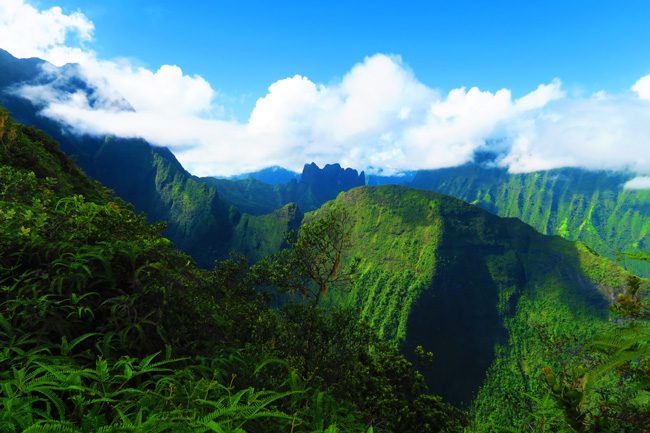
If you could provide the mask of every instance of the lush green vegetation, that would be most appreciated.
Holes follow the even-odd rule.
[[[570,168],[531,173],[510,174],[505,170],[470,164],[453,168],[418,172],[409,186],[430,190],[453,196],[482,207],[500,216],[519,218],[544,234],[556,234],[571,240],[580,240],[603,256],[613,258],[620,251],[641,251],[650,252],[650,190],[625,190],[622,185],[633,176],[625,173],[596,172]],[[637,261],[625,261],[624,265],[634,272],[650,277],[650,265]]]
[[[647,281],[636,280],[616,264],[593,253],[587,245],[541,235],[516,219],[502,219],[450,197],[394,186],[353,189],[305,217],[302,229],[285,239],[304,219],[294,204],[262,217],[243,214],[223,205],[213,188],[184,175],[166,158],[156,158],[155,188],[174,214],[175,230],[193,236],[193,214],[223,215],[228,234],[200,232],[210,258],[236,248],[254,260],[276,253],[251,269],[241,257],[220,262],[210,271],[203,271],[162,236],[163,225],[151,225],[111,192],[86,177],[44,133],[15,123],[3,111],[0,124],[0,431],[359,431],[414,432],[463,430],[464,414],[428,392],[432,390],[468,408],[470,432],[535,431],[583,431],[632,432],[650,430],[650,388]],[[609,320],[608,301],[612,301],[615,320]],[[277,290],[295,293],[275,300]],[[218,250],[212,243],[222,235]]]
[[[167,224],[164,234],[205,268],[211,267],[215,259],[226,258],[230,250],[254,251],[259,235],[245,233],[244,227],[250,226],[250,217],[243,217],[245,224],[238,225],[243,214],[267,215],[292,202],[297,203],[302,213],[314,210],[341,192],[364,183],[365,178],[352,170],[344,170],[336,164],[319,169],[311,164],[307,165],[300,181],[271,185],[252,179],[234,181],[196,178],[187,173],[168,149],[154,147],[141,140],[82,136],[66,133],[61,125],[38,114],[40,108],[6,90],[19,83],[37,79],[42,61],[35,59],[16,59],[4,51],[0,53],[0,90],[0,101],[25,123],[38,126],[60,142],[63,150],[74,158],[89,176],[115,191],[119,197],[132,204],[152,222],[163,221]],[[480,206],[500,216],[519,218],[544,234],[557,234],[571,240],[580,240],[603,256],[614,258],[617,251],[650,251],[650,192],[625,190],[621,187],[632,175],[628,173],[593,172],[577,169],[564,169],[524,174],[509,174],[504,169],[486,168],[478,163],[454,168],[417,172],[411,182],[411,174],[403,179],[373,177],[369,182],[405,182],[408,186],[441,192]],[[637,274],[650,277],[650,265],[626,260],[623,265]],[[77,81],[57,83],[74,91],[93,92],[90,88]],[[276,179],[272,169],[259,175],[263,179]],[[268,219],[252,224],[257,227],[270,227]],[[250,258],[259,258],[260,254],[251,252]],[[250,238],[255,244],[240,243]]]
[[[223,199],[234,205],[241,211],[253,215],[261,215],[268,214],[289,203],[296,203],[303,212],[313,211],[329,200],[333,199],[341,192],[365,184],[365,175],[349,168],[344,169],[338,164],[326,165],[321,169],[315,163],[305,165],[299,180],[293,179],[285,183],[268,184],[251,177],[241,180],[231,180],[211,178],[201,178],[207,184],[216,187]]]
[[[370,431],[389,432],[460,431],[463,414],[427,392],[423,377],[393,348],[382,342],[350,309],[322,309],[303,303],[288,304],[277,310],[269,309],[269,298],[255,290],[262,278],[240,258],[219,262],[211,272],[200,269],[160,234],[163,227],[151,225],[97,183],[87,179],[50,139],[33,129],[16,124],[2,111],[0,123],[0,431],[61,432],[128,431],[305,432]]]
[[[246,214],[241,215],[229,244],[230,249],[244,255],[248,260],[255,262],[282,249],[286,244],[287,235],[299,228],[303,217],[302,213],[295,204],[291,203],[267,215],[257,216]]]
[[[499,347],[497,359],[491,367],[486,381],[472,407],[472,431],[482,432],[525,431],[554,432],[641,432],[650,429],[650,377],[647,364],[650,355],[648,323],[626,321],[614,323],[599,321],[585,312],[573,311],[560,303],[556,292],[534,298],[526,296],[519,301],[516,312],[507,322],[509,334],[508,344]]]
[[[420,366],[433,390],[456,402],[469,405],[472,422],[470,432],[536,431],[643,431],[648,413],[648,382],[644,375],[648,357],[647,332],[640,324],[628,327],[609,321],[608,300],[627,299],[624,291],[630,274],[613,262],[594,254],[589,248],[557,237],[543,236],[516,219],[502,219],[450,197],[390,185],[377,188],[357,188],[342,195],[305,219],[336,210],[352,215],[351,244],[343,264],[360,257],[359,270],[346,291],[337,291],[327,298],[331,304],[350,305],[360,309],[363,318],[386,340],[401,348],[416,364],[424,353],[433,351],[433,363]],[[575,400],[569,400],[567,387],[578,377],[590,376],[590,386]],[[618,348],[601,343],[621,333],[627,343]],[[624,362],[607,369],[617,353]],[[554,373],[557,382],[551,384],[544,372]],[[639,288],[634,299],[642,299]]]

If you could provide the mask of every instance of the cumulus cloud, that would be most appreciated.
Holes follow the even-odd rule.
[[[39,57],[58,65],[76,62],[87,55],[81,46],[92,39],[94,25],[86,16],[79,12],[65,15],[60,7],[54,7],[44,10],[39,10],[21,0],[0,0],[0,42],[3,48],[18,57]],[[76,46],[68,44],[75,42],[81,45]]]
[[[510,124],[507,136],[512,137],[512,143],[507,155],[501,162],[514,172],[526,172],[567,166],[610,170],[628,170],[640,173],[650,173],[650,103],[628,96],[604,97],[601,93],[591,97],[565,99],[542,110],[529,113]]]
[[[627,189],[646,189],[650,190],[650,176],[639,176],[625,183],[624,188]]]
[[[650,75],[646,75],[637,81],[632,88],[633,91],[637,93],[638,97],[645,100],[650,100]]]
[[[135,65],[127,59],[101,60],[89,46],[95,25],[81,12],[65,13],[59,6],[40,11],[23,0],[0,0],[0,47],[19,57],[38,57],[48,61],[52,65],[46,65],[44,73],[55,76],[70,73],[70,69],[60,70],[52,66],[61,66],[65,64],[77,64],[73,71],[92,85],[105,105],[113,101],[121,101],[125,98],[136,111],[169,115],[212,115],[222,109],[214,104],[216,92],[203,77],[186,75],[177,65],[163,65],[154,71]],[[60,102],[66,95],[55,98]],[[32,89],[32,95],[38,96]]]
[[[648,142],[650,135],[650,76],[637,81],[628,95],[611,95],[601,92],[585,97],[567,96],[558,79],[542,84],[523,96],[514,97],[509,89],[493,91],[462,87],[443,93],[420,82],[399,56],[379,54],[368,57],[352,67],[339,81],[325,85],[297,75],[271,83],[266,94],[258,99],[248,119],[241,121],[222,118],[223,108],[215,104],[216,92],[201,76],[187,76],[178,66],[164,65],[154,71],[134,65],[129,61],[100,59],[87,47],[92,41],[92,23],[78,11],[67,16],[58,8],[39,11],[20,0],[0,0],[24,11],[14,13],[16,17],[33,16],[45,17],[40,26],[52,28],[53,39],[35,37],[21,48],[19,42],[5,44],[10,51],[14,48],[18,54],[31,52],[54,62],[65,52],[73,53],[79,67],[46,69],[54,84],[64,74],[80,74],[94,90],[70,92],[65,86],[22,87],[22,95],[40,104],[44,115],[61,121],[80,133],[143,138],[156,145],[169,146],[188,170],[198,175],[229,175],[276,165],[298,170],[305,162],[315,161],[320,164],[334,162],[362,169],[375,168],[386,174],[407,170],[454,166],[471,160],[477,149],[499,153],[498,164],[517,172],[572,166],[600,169],[631,170],[643,175],[650,173]],[[9,29],[24,25],[23,18],[0,21],[0,41],[15,38]]]

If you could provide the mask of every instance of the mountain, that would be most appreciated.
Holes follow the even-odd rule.
[[[294,179],[299,179],[300,174],[282,167],[277,166],[273,166],[255,172],[245,173],[229,177],[225,177],[225,179],[234,180],[244,180],[250,178],[272,185],[287,183]]]
[[[581,240],[603,256],[614,258],[617,251],[639,251],[650,252],[650,190],[629,190],[622,187],[634,175],[627,173],[600,171],[591,171],[575,168],[568,168],[529,173],[512,174],[503,169],[486,167],[480,164],[468,164],[462,166],[444,169],[419,171],[409,186],[450,195],[479,206],[500,216],[518,218],[545,234],[556,234],[571,240]],[[650,265],[631,261],[623,263],[632,271],[650,277]]]
[[[88,175],[114,191],[124,200],[133,204],[136,211],[143,212],[150,222],[164,221],[167,226],[164,232],[179,248],[192,256],[201,266],[210,267],[215,259],[224,258],[233,250],[243,252],[252,260],[280,248],[284,241],[284,234],[296,225],[302,209],[313,210],[342,191],[365,183],[364,175],[336,164],[319,169],[315,164],[305,165],[300,181],[296,181],[294,173],[275,167],[253,174],[246,180],[235,181],[197,178],[186,171],[168,149],[154,146],[141,139],[126,139],[75,134],[56,122],[40,115],[41,106],[18,95],[15,91],[18,86],[26,84],[50,85],[63,92],[85,92],[91,102],[99,99],[94,88],[83,80],[73,64],[58,68],[38,59],[17,59],[5,51],[0,51],[0,105],[4,105],[20,122],[40,128],[57,141],[65,153],[71,156]],[[255,179],[273,181],[290,178],[290,182],[273,186]],[[291,202],[297,202],[301,210],[289,207],[282,212],[281,208]],[[278,232],[253,233],[248,231],[271,229]],[[122,100],[113,102],[128,108],[128,104]],[[247,245],[248,240],[255,245]]]
[[[370,174],[366,175],[367,185],[371,186],[386,185],[406,185],[410,183],[413,179],[415,177],[416,171],[408,171],[394,175]]]
[[[32,80],[42,72],[41,66],[46,62],[38,58],[20,59],[15,58],[11,54],[4,50],[0,49],[0,65],[3,73],[0,76],[0,88],[7,88],[18,83]]]
[[[338,164],[329,164],[320,169],[315,163],[305,164],[299,180],[293,179],[283,184],[268,184],[251,177],[243,180],[230,180],[207,177],[201,179],[207,184],[216,188],[227,202],[231,203],[243,212],[255,215],[261,215],[268,214],[289,203],[296,203],[301,210],[305,212],[315,210],[327,201],[333,199],[341,192],[359,186],[365,185],[365,174],[349,168],[343,168]]]
[[[351,246],[347,260],[360,257],[360,266],[349,291],[333,291],[329,299],[332,304],[352,305],[360,309],[361,315],[382,337],[396,345],[409,357],[419,345],[434,352],[434,366],[423,369],[433,391],[457,403],[470,404],[478,394],[481,384],[499,374],[512,348],[510,341],[517,338],[521,323],[530,317],[529,312],[561,312],[563,321],[552,323],[544,321],[545,326],[564,326],[566,321],[592,323],[606,321],[608,302],[623,288],[628,273],[615,263],[599,256],[583,244],[541,234],[517,219],[499,217],[455,198],[399,186],[359,187],[341,194],[314,213],[306,216],[306,221],[331,208],[345,209],[352,217]],[[539,372],[547,357],[525,359],[528,365],[527,379],[539,384]]]
[[[570,240],[580,240],[603,256],[617,258],[616,252],[650,251],[650,190],[627,190],[622,186],[635,176],[631,173],[587,170],[576,168],[565,168],[531,173],[513,174],[504,169],[488,166],[489,159],[451,168],[408,172],[403,176],[365,176],[368,185],[400,184],[414,188],[428,190],[456,197],[501,216],[518,218],[545,234],[556,234]],[[269,213],[290,202],[298,202],[304,211],[314,210],[322,201],[314,197],[313,190],[323,186],[308,188],[299,186],[305,181],[271,185],[252,179],[236,181],[216,181],[206,178],[206,182],[217,187],[227,200],[246,212],[259,215]],[[622,260],[624,266],[639,275],[650,276],[650,264],[631,260]],[[344,191],[354,186],[352,181],[337,190]],[[334,198],[336,188],[324,197]]]
[[[245,432],[271,433],[289,431],[297,433],[382,432],[427,433],[461,431],[464,414],[430,393],[411,364],[360,324],[352,310],[327,310],[296,304],[272,311],[268,297],[255,291],[255,274],[239,259],[221,261],[213,271],[201,270],[141,215],[134,214],[129,205],[89,178],[59,149],[57,143],[41,131],[17,123],[0,108],[0,348],[0,431],[5,432]],[[296,208],[287,207],[281,217],[290,219]]]
[[[40,107],[14,93],[19,84],[49,84],[61,91],[86,93],[91,103],[101,103],[96,90],[82,79],[74,64],[56,68],[39,59],[17,59],[0,49],[0,102],[21,122],[38,127],[59,142],[63,151],[72,156],[85,172],[113,190],[154,222],[164,220],[167,224],[166,235],[204,266],[210,266],[214,259],[227,255],[231,245],[252,237],[241,237],[241,229],[236,227],[243,213],[259,216],[271,214],[289,203],[297,203],[301,211],[307,212],[315,209],[341,192],[366,184],[402,183],[411,187],[439,192],[457,197],[502,216],[519,218],[543,233],[560,235],[571,240],[581,240],[602,255],[613,258],[616,251],[650,251],[650,191],[626,190],[621,187],[632,175],[625,173],[595,172],[578,169],[562,169],[526,174],[509,174],[505,169],[491,168],[484,161],[448,169],[418,171],[399,177],[367,176],[334,164],[319,168],[313,163],[305,166],[298,181],[294,173],[276,167],[251,174],[244,180],[199,179],[186,172],[169,150],[153,146],[143,140],[75,135],[52,120],[39,115]],[[625,267],[641,275],[650,276],[650,265],[624,260]],[[129,110],[127,101],[112,101]],[[288,183],[277,183],[289,177]]]
[[[203,266],[210,266],[216,258],[227,256],[230,249],[229,244],[240,216],[238,211],[220,198],[217,191],[191,175],[185,170],[168,149],[151,145],[144,140],[109,137],[82,136],[72,133],[61,125],[38,114],[41,107],[15,94],[14,89],[21,84],[35,84],[54,83],[61,91],[86,91],[92,100],[93,89],[76,74],[74,64],[57,69],[48,64],[48,69],[60,72],[44,74],[42,69],[46,62],[36,59],[16,59],[5,51],[0,51],[0,105],[4,105],[20,122],[40,128],[57,141],[64,152],[72,157],[87,174],[114,191],[123,199],[132,204],[138,212],[144,212],[150,222],[164,221],[167,225],[165,233],[178,247],[192,256]]]
[[[80,136],[71,133],[55,122],[39,115],[40,107],[12,92],[20,83],[53,84],[58,90],[87,92],[91,101],[96,100],[95,90],[76,74],[74,65],[66,65],[56,74],[42,72],[46,62],[38,59],[17,59],[0,49],[0,100],[21,122],[39,127],[58,141],[65,152],[73,157],[86,173],[103,183],[148,216],[150,221],[167,221],[166,235],[205,266],[209,266],[213,260],[226,254],[241,212],[257,215],[269,214],[293,201],[304,211],[313,210],[342,191],[365,184],[365,175],[350,169],[344,170],[337,163],[320,169],[314,164],[306,165],[299,181],[292,178],[289,182],[270,184],[257,179],[278,182],[284,176],[293,176],[290,172],[274,168],[250,175],[249,179],[233,181],[193,178],[167,149],[152,146],[143,140]],[[406,181],[406,185],[448,194],[480,206],[498,215],[520,218],[543,233],[560,235],[568,239],[584,241],[602,255],[613,258],[616,251],[650,251],[650,191],[625,190],[621,187],[632,175],[624,173],[594,172],[577,169],[562,169],[526,174],[509,174],[504,169],[490,168],[478,163],[447,169],[418,171],[409,183],[411,173],[401,178],[367,177],[369,184],[390,183]],[[650,265],[624,262],[628,268],[642,275],[650,275]]]
[[[243,254],[249,261],[256,262],[265,257],[278,251],[286,245],[286,236],[289,231],[298,230],[302,221],[303,214],[295,203],[290,203],[266,215],[257,216],[246,214],[241,215],[229,244],[230,250]]]
[[[365,185],[365,175],[363,171],[359,174],[356,170],[349,168],[344,169],[338,164],[327,164],[321,170],[314,162],[305,165],[299,183],[305,186],[317,208],[323,203],[336,197],[338,193],[359,186]],[[304,210],[309,210],[306,205]]]
[[[622,186],[635,175],[625,172],[593,171],[576,168],[565,168],[529,173],[511,174],[505,169],[489,166],[490,158],[484,157],[476,162],[452,168],[409,172],[402,176],[365,176],[368,185],[398,184],[453,196],[480,207],[500,216],[517,218],[529,224],[542,233],[559,235],[567,239],[582,241],[601,255],[614,259],[618,252],[650,251],[650,190],[629,190]],[[234,183],[225,181],[216,185],[227,200],[249,213],[258,214],[268,213],[290,202],[303,202],[301,208],[305,211],[313,210],[320,200],[305,199],[300,197],[312,197],[293,183],[272,186],[249,179]],[[631,260],[622,260],[622,264],[628,269],[640,275],[650,276],[650,264]],[[346,185],[341,191],[349,189],[350,185]]]
[[[305,218],[306,222],[333,208],[345,209],[352,218],[350,246],[344,261],[361,260],[349,291],[330,290],[328,301],[332,311],[298,305],[275,313],[258,303],[247,269],[231,259],[209,273],[196,268],[187,257],[174,251],[169,241],[108,191],[89,179],[57,148],[56,142],[33,128],[17,125],[0,111],[0,219],[0,255],[3,286],[0,343],[10,349],[0,361],[0,380],[8,385],[2,390],[22,390],[6,399],[0,393],[0,404],[21,410],[0,410],[11,431],[24,430],[37,419],[44,428],[98,428],[139,419],[146,424],[139,431],[176,430],[185,423],[204,428],[230,424],[210,409],[230,404],[239,427],[248,421],[246,413],[273,418],[294,429],[297,415],[304,423],[295,431],[325,431],[326,424],[353,425],[343,431],[362,431],[376,423],[377,431],[440,431],[441,425],[454,424],[445,431],[460,431],[453,410],[436,397],[423,393],[421,383],[426,377],[412,371],[410,364],[364,330],[353,310],[339,310],[341,305],[357,307],[362,320],[394,347],[399,347],[424,372],[431,389],[470,408],[473,424],[468,431],[520,431],[531,423],[551,431],[567,431],[567,420],[560,415],[548,426],[544,417],[560,411],[549,390],[548,369],[560,371],[573,359],[579,359],[596,332],[613,325],[607,321],[608,302],[618,297],[630,275],[618,265],[598,255],[582,243],[540,234],[517,219],[501,218],[462,201],[444,195],[397,186],[359,187],[342,193]],[[282,232],[296,227],[303,216],[294,204],[267,216],[228,214],[233,226],[228,242],[251,254],[275,251],[283,244]],[[193,185],[201,198],[211,190],[166,159],[155,169],[161,180],[158,190],[175,196],[177,187],[190,202]],[[632,415],[648,413],[647,389],[625,395],[618,390],[634,377],[607,378],[606,394],[638,396],[629,400]],[[622,367],[646,375],[645,359],[627,350]],[[284,390],[285,384],[292,391],[261,393],[257,401],[252,389]],[[422,363],[417,353],[432,351],[432,363]],[[267,431],[282,431],[281,427],[266,423]],[[269,413],[259,412],[278,398]],[[207,387],[223,379],[230,385]],[[251,397],[240,401],[239,388]],[[647,339],[631,347],[647,348]],[[562,376],[562,387],[574,383]],[[147,379],[129,382],[136,375]],[[215,369],[225,374],[215,379]]]

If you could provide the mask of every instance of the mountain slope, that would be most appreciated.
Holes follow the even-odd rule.
[[[359,271],[349,292],[332,294],[330,302],[358,306],[362,316],[386,339],[402,346],[404,353],[409,354],[419,345],[434,352],[434,367],[426,371],[433,390],[453,401],[467,404],[472,400],[498,356],[500,347],[508,348],[509,324],[522,302],[554,296],[573,315],[601,320],[606,317],[607,299],[623,287],[627,273],[616,264],[594,254],[582,244],[542,235],[517,219],[503,219],[452,197],[395,186],[357,188],[340,195],[316,212],[323,212],[332,207],[347,209],[353,219],[351,256],[361,258]]]
[[[245,173],[225,178],[231,180],[244,180],[250,178],[272,185],[277,184],[284,184],[289,182],[294,179],[299,179],[300,175],[297,173],[278,166],[273,166],[255,172]]]
[[[79,432],[269,432],[321,433],[330,432],[455,432],[461,429],[462,413],[426,392],[422,379],[408,362],[358,324],[353,313],[341,310],[334,312],[295,305],[278,313],[269,308],[267,297],[256,293],[248,267],[240,261],[224,261],[211,272],[198,269],[186,255],[176,251],[157,226],[150,225],[98,182],[92,181],[43,133],[15,122],[0,109],[0,366],[0,431]],[[321,344],[306,348],[298,342],[318,338]]]
[[[57,141],[65,153],[71,156],[88,175],[114,191],[123,199],[133,204],[137,212],[144,212],[150,222],[164,221],[167,227],[164,233],[180,248],[192,256],[200,265],[210,267],[216,258],[226,257],[231,248],[230,243],[235,232],[242,233],[236,226],[240,217],[240,212],[221,199],[217,190],[189,174],[168,149],[153,146],[143,140],[108,137],[81,136],[70,132],[54,121],[39,115],[41,107],[17,95],[14,91],[17,85],[50,83],[65,91],[84,91],[92,98],[94,90],[75,74],[74,65],[67,65],[59,70],[66,69],[65,80],[53,73],[43,74],[42,66],[47,63],[38,59],[17,59],[0,49],[0,105],[4,105],[20,122],[40,128]],[[250,249],[242,245],[240,240],[237,248]],[[56,70],[52,65],[48,65],[49,69]]]
[[[231,251],[243,254],[251,262],[256,262],[268,255],[275,253],[286,245],[286,238],[289,231],[298,229],[303,217],[301,210],[293,202],[267,215],[256,216],[243,213],[238,221],[231,240],[228,245]]]
[[[365,185],[365,174],[349,168],[344,169],[338,164],[329,164],[320,169],[315,163],[305,164],[299,180],[293,179],[286,183],[269,184],[252,177],[242,180],[232,180],[207,177],[201,179],[206,183],[217,188],[224,199],[242,211],[254,215],[261,215],[268,214],[289,203],[296,203],[302,211],[308,212],[316,209],[327,201],[335,198],[339,192],[348,190],[355,187]]]
[[[532,173],[512,174],[503,169],[486,168],[478,164],[469,164],[463,166],[446,169],[419,171],[409,186],[438,192],[456,197],[481,207],[501,216],[518,218],[546,234],[556,234],[571,240],[582,240],[601,255],[614,258],[617,251],[650,251],[650,190],[623,190],[623,184],[632,178],[632,174],[566,168]],[[650,277],[650,266],[639,262],[626,262],[626,266],[633,271]]]

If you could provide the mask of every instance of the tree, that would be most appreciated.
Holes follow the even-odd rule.
[[[298,233],[287,239],[288,248],[273,256],[262,261],[256,268],[267,281],[281,290],[293,293],[298,293],[316,306],[332,287],[345,288],[349,286],[359,264],[359,258],[352,258],[344,265],[345,255],[351,246],[352,218],[345,209],[330,208],[321,210],[311,219],[302,225]]]

